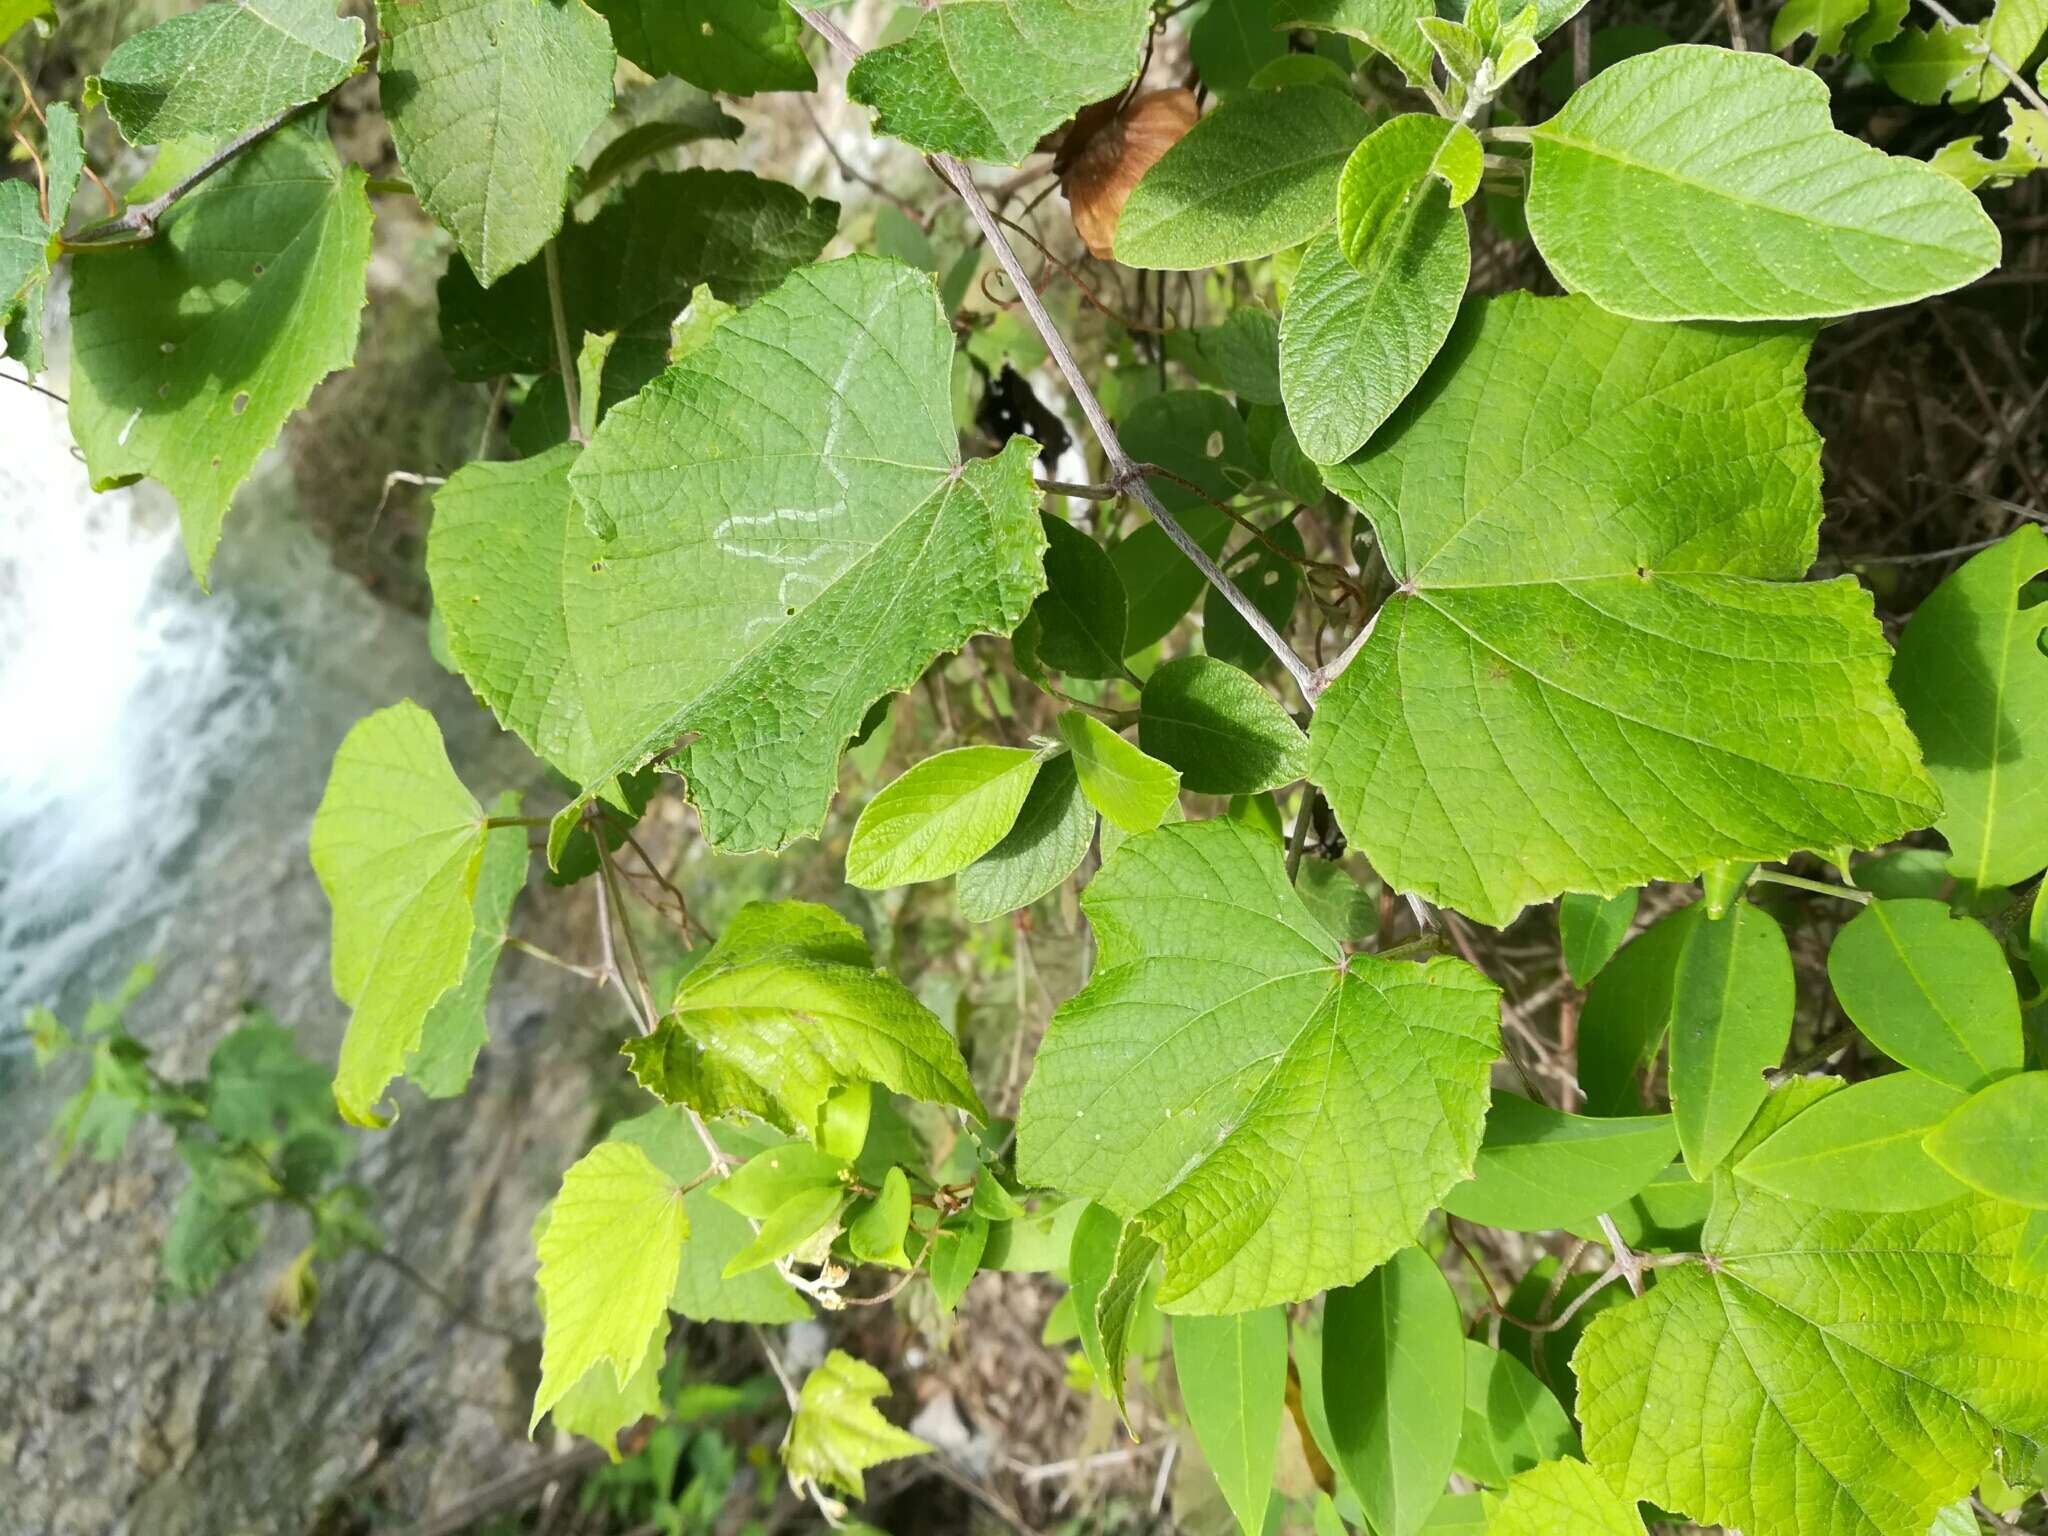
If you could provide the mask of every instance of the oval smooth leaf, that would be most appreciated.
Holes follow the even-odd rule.
[[[1581,893],[1567,893],[1559,901],[1559,923],[1561,952],[1568,972],[1576,986],[1588,987],[1626,939],[1638,907],[1641,889],[1631,888],[1609,898]]]
[[[873,797],[856,823],[846,854],[847,883],[868,890],[944,878],[959,872],[999,844],[1014,825],[1040,769],[1043,754],[1028,748],[973,746],[941,753],[912,767]]]
[[[1162,665],[1147,681],[1142,695],[1138,733],[1142,749],[1180,770],[1182,788],[1199,793],[1225,795],[1254,794],[1300,779],[1306,766],[1306,738],[1285,709],[1255,678],[1227,663],[1205,656],[1184,656]]]
[[[1976,1092],[1928,1135],[1925,1150],[1946,1172],[1995,1198],[2037,1210],[2048,1209],[2048,1070],[2014,1074]]]
[[[1760,907],[1741,902],[1726,917],[1693,924],[1674,980],[1669,1087],[1681,1150],[1693,1177],[1703,1179],[1724,1160],[1769,1093],[1762,1073],[1780,1063],[1790,1038],[1795,1005],[1795,980],[1789,949],[1777,921]]]
[[[1085,857],[1094,832],[1096,812],[1082,793],[1071,753],[1061,753],[1043,764],[1010,831],[994,848],[959,873],[956,888],[962,916],[971,922],[985,922],[1038,901],[1072,875]]]
[[[1670,1115],[1601,1119],[1564,1113],[1524,1098],[1502,1094],[1493,1099],[1472,1181],[1453,1188],[1444,1199],[1444,1209],[1466,1221],[1510,1230],[1535,1231],[1563,1228],[1612,1208],[1638,1192],[1670,1164],[1678,1149],[1677,1130]]]
[[[1252,1536],[1262,1536],[1266,1523],[1288,1379],[1288,1332],[1285,1310],[1272,1307],[1220,1317],[1181,1316],[1173,1320],[1171,1334],[1175,1373],[1198,1445],[1242,1530]]]
[[[1158,826],[1178,797],[1181,776],[1174,768],[1155,759],[1094,718],[1077,711],[1068,711],[1056,722],[1059,735],[1069,748],[1082,792],[1098,811],[1127,834],[1149,831]]]
[[[1927,1133],[1965,1101],[1963,1092],[1917,1072],[1906,1071],[1862,1081],[1825,1096],[1766,1138],[1735,1166],[1735,1176],[1790,1199],[1843,1210],[1904,1211],[1936,1205],[1964,1193],[1963,1185],[1940,1166],[1925,1145]]]
[[[1555,1396],[1520,1359],[1469,1337],[1465,1342],[1466,1391],[1462,1434],[1453,1471],[1479,1484],[1500,1488],[1516,1475],[1544,1461],[1578,1453],[1578,1441],[1570,1420]]]
[[[1828,975],[1845,1013],[1872,1043],[1901,1064],[1968,1092],[2022,1067],[2024,1050],[2016,986],[1996,940],[1980,923],[1952,916],[1945,904],[1927,899],[1872,902],[1837,934],[1828,956]]]

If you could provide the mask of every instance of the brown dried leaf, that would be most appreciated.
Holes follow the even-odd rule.
[[[1161,89],[1134,97],[1101,126],[1078,141],[1072,135],[1062,153],[1061,184],[1070,205],[1075,228],[1092,255],[1100,260],[1112,259],[1114,235],[1124,204],[1141,177],[1193,126],[1200,112],[1193,93],[1184,89]]]

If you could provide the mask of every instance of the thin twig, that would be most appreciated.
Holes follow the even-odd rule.
[[[1312,785],[1304,785],[1303,796],[1296,818],[1287,854],[1286,873],[1290,883],[1295,883],[1303,856],[1308,832],[1313,819],[1313,811],[1321,792]]]
[[[201,164],[153,200],[130,208],[117,217],[80,232],[75,240],[65,242],[68,248],[97,244],[122,244],[134,241],[105,238],[125,234],[137,240],[154,239],[160,220],[174,204],[237,157],[319,103],[313,101],[292,106],[249,129],[206,158]]]
[[[10,373],[0,372],[0,378],[19,385],[68,407],[68,398],[39,384],[26,377],[16,377]]]
[[[568,436],[573,443],[582,444],[587,441],[582,427],[577,359],[572,348],[566,313],[556,240],[550,240],[544,248],[544,264],[552,325],[568,421]]]
[[[1041,490],[1051,494],[1060,494],[1085,499],[1106,501],[1117,499],[1121,493],[1116,487],[1105,485],[1080,484],[1034,477],[1034,484]]]
[[[1851,901],[1865,906],[1873,899],[1870,893],[1839,885],[1832,884],[1769,869],[1758,869],[1752,873],[1749,880],[1776,884]]]

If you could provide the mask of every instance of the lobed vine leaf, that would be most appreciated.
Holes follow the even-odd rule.
[[[1516,1476],[1499,1497],[1488,1495],[1485,1502],[1486,1536],[1551,1536],[1567,1530],[1575,1536],[1644,1536],[1645,1528],[1633,1501],[1623,1497],[1591,1467],[1575,1458],[1545,1462]]]
[[[609,415],[569,475],[572,494],[611,536],[589,566],[564,573],[566,630],[571,648],[587,647],[600,669],[585,686],[579,725],[594,737],[584,796],[687,735],[666,763],[684,776],[711,845],[730,852],[780,847],[822,825],[841,753],[874,700],[908,687],[936,657],[981,632],[1009,633],[1044,584],[1030,438],[1014,438],[997,458],[961,462],[949,395],[953,340],[928,277],[896,262],[858,256],[797,270],[782,286],[717,327],[710,339]],[[581,811],[574,805],[557,820],[558,836]]]
[[[101,102],[129,144],[150,145],[186,138],[223,141],[287,109],[322,96],[354,73],[366,39],[361,19],[337,16],[334,0],[215,0],[183,15],[173,15],[122,42],[85,86],[86,103]]]
[[[48,206],[47,217],[34,185],[23,179],[0,180],[0,331],[4,331],[6,355],[21,364],[30,381],[44,370],[44,310],[47,285],[70,208],[84,165],[84,149],[78,114],[68,103],[52,103],[45,114],[45,194]]]
[[[852,1084],[874,1082],[924,1101],[952,1106],[986,1119],[956,1044],[939,1022],[899,981],[875,968],[861,932],[827,908],[804,902],[755,902],[743,907],[708,954],[685,976],[656,1033],[629,1041],[624,1050],[640,1083],[664,1101],[716,1116],[741,1109],[784,1129],[815,1137],[832,1091]]]
[[[1888,155],[1833,127],[1825,82],[1770,55],[1675,44],[1620,62],[1577,91],[1562,111],[1536,129],[1527,212],[1530,234],[1560,282],[1615,313],[1641,319],[1786,320],[1840,315],[1901,304],[1963,286],[1998,264],[1999,230],[1965,189],[1919,162]]]
[[[848,73],[847,94],[876,111],[876,128],[925,152],[1017,165],[1037,147],[1039,140],[1085,106],[1119,92],[1136,74],[1151,14],[1144,0],[942,0],[927,9],[908,38],[867,52]]]
[[[2030,523],[1962,565],[1919,606],[1901,637],[1892,682],[1942,794],[1943,810],[1935,825],[1950,845],[1950,872],[1980,888],[2018,883],[2048,866],[2048,653],[2041,648],[2048,633],[2048,605],[2028,601],[2027,587],[2048,572],[2048,534]]]
[[[486,831],[477,873],[473,909],[473,929],[462,973],[457,983],[434,1003],[422,1023],[419,1043],[406,1060],[404,1074],[430,1098],[453,1098],[465,1091],[488,1035],[486,1007],[498,960],[506,944],[510,909],[526,883],[530,860],[526,828],[510,824]],[[515,818],[520,811],[521,795],[507,790],[489,809],[492,817]]]
[[[369,262],[372,218],[362,170],[341,164],[318,115],[276,131],[189,193],[166,213],[153,240],[95,253],[74,271],[70,422],[97,490],[153,477],[178,500],[187,560],[204,586],[232,495],[321,379],[353,362]]]
[[[1325,694],[1310,731],[1310,771],[1347,831],[1390,883],[1494,924],[1568,889],[1606,895],[1651,879],[1688,879],[1718,859],[1781,859],[1797,848],[1871,847],[1922,823],[1937,799],[1885,679],[1889,656],[1866,595],[1851,579],[1802,584],[1819,516],[1816,436],[1799,409],[1806,333],[1675,327],[1626,321],[1577,298],[1473,300],[1429,376],[1363,456],[1328,471],[1332,485],[1370,518],[1398,586],[1361,651]]]
[[[1618,1489],[1699,1521],[1737,1526],[1752,1536],[1906,1536],[1927,1531],[1939,1509],[1968,1491],[1991,1462],[1996,1432],[2048,1434],[2048,1277],[2024,1274],[2012,1261],[2027,1213],[1973,1195],[1922,1213],[1833,1212],[1748,1187],[1724,1172],[1716,1176],[1714,1206],[1702,1240],[1711,1265],[1663,1271],[1645,1297],[1605,1312],[1589,1326],[1574,1358],[1588,1458]]]
[[[530,1427],[596,1367],[608,1367],[621,1393],[641,1369],[666,1324],[667,1304],[689,1230],[682,1189],[637,1144],[608,1140],[593,1148],[566,1171],[538,1247],[540,1262],[538,1281],[546,1312],[541,1371]]]
[[[388,1123],[375,1106],[420,1043],[428,1010],[463,977],[475,924],[473,901],[486,832],[483,809],[455,775],[433,717],[409,700],[365,716],[344,738],[312,824],[311,862],[333,910],[332,974],[335,992],[354,1009],[341,1048],[333,1091],[342,1115],[353,1124],[374,1127]]]
[[[801,1490],[805,1484],[836,1487],[858,1498],[865,1496],[863,1472],[884,1462],[929,1451],[931,1446],[889,1423],[873,1404],[889,1390],[887,1379],[877,1369],[834,1348],[806,1378],[782,1450],[782,1461],[791,1485]]]
[[[398,157],[421,205],[452,237],[485,288],[538,253],[561,225],[567,178],[584,143],[611,110],[615,58],[607,23],[580,0],[379,0],[380,53],[378,63],[383,107]]]
[[[1280,849],[1257,830],[1225,820],[1172,825],[1127,841],[1091,883],[1082,900],[1100,950],[1090,984],[1056,1012],[1019,1112],[1019,1176],[1096,1200],[1142,1225],[1166,1250],[1163,1308],[1215,1314],[1301,1299],[1326,1286],[1348,1284],[1409,1243],[1426,1215],[1471,1167],[1486,1106],[1488,1066],[1497,1051],[1497,992],[1469,967],[1446,959],[1419,966],[1342,953],[1287,882]]]

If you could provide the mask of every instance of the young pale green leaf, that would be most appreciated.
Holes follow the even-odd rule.
[[[824,1256],[824,1250],[839,1230],[839,1219],[850,1199],[843,1187],[819,1187],[802,1190],[761,1216],[754,1238],[726,1261],[720,1277],[728,1281],[758,1270],[801,1251],[814,1260]]]
[[[985,1118],[956,1043],[934,1016],[896,979],[876,969],[860,931],[828,909],[808,902],[751,903],[740,910],[711,951],[685,977],[656,1033],[631,1039],[624,1048],[639,1081],[665,1101],[715,1116],[741,1109],[780,1127],[815,1137],[829,1095],[854,1082],[875,1082],[919,1100],[955,1107]]]
[[[1415,1536],[1442,1496],[1454,1462],[1463,1425],[1465,1380],[1463,1322],[1459,1306],[1436,1262],[1421,1248],[1407,1247],[1354,1285],[1331,1292],[1325,1303],[1321,1378],[1335,1457],[1378,1536]]]
[[[1937,797],[1885,680],[1890,656],[1865,592],[1850,579],[1804,584],[1820,513],[1816,435],[1800,410],[1807,333],[1644,324],[1609,315],[1583,299],[1516,296],[1470,302],[1442,356],[1363,458],[1329,470],[1331,485],[1368,515],[1398,586],[1361,651],[1324,695],[1311,728],[1311,771],[1349,835],[1391,884],[1495,924],[1568,889],[1609,894],[1650,879],[1689,879],[1716,859],[1781,859],[1794,850],[1873,846],[1925,823]]]
[[[1736,1177],[1785,1197],[1835,1209],[1877,1211],[1923,1210],[1965,1194],[1966,1187],[1929,1156],[1926,1135],[1964,1101],[1964,1092],[1910,1070],[1858,1082],[1825,1096],[1756,1145],[1734,1168]]]
[[[1290,715],[1257,680],[1237,668],[1207,656],[1184,656],[1164,664],[1147,680],[1142,697],[1138,730],[1142,749],[1180,770],[1182,788],[1205,794],[1253,794],[1299,780],[1306,768],[1306,739]]]
[[[425,1017],[434,1003],[463,977],[475,922],[473,902],[485,836],[484,811],[454,773],[432,715],[409,700],[359,720],[343,741],[312,824],[311,863],[333,909],[332,975],[336,994],[354,1009],[341,1049],[333,1090],[343,1116],[354,1124],[373,1127],[389,1123],[375,1108],[385,1089],[420,1044]]]
[[[1452,1188],[1443,1199],[1445,1209],[1464,1220],[1510,1230],[1540,1231],[1568,1227],[1613,1209],[1637,1193],[1669,1165],[1679,1149],[1673,1117],[1662,1115],[1600,1119],[1568,1114],[1517,1096],[1499,1095],[1492,1104],[1471,1181]]]
[[[86,85],[87,101],[100,100],[130,144],[150,145],[184,137],[220,142],[284,110],[321,96],[353,74],[365,41],[362,21],[338,16],[331,0],[217,0],[183,15],[175,15],[125,40]]]
[[[1738,1527],[1750,1536],[1900,1536],[1927,1531],[1938,1510],[1968,1491],[1991,1461],[1997,1428],[2039,1439],[2048,1429],[2048,1277],[2023,1275],[2012,1262],[2027,1213],[1973,1196],[1923,1212],[1872,1214],[1824,1210],[1751,1188],[1724,1172],[1716,1176],[1714,1212],[1701,1239],[1710,1264],[1667,1269],[1643,1298],[1605,1311],[1589,1326],[1574,1358],[1586,1448],[1593,1465],[1622,1492],[1703,1523]]]
[[[1167,1311],[1217,1313],[1302,1299],[1327,1286],[1349,1284],[1407,1244],[1442,1193],[1468,1173],[1477,1150],[1497,1038],[1497,991],[1467,965],[1443,959],[1422,966],[1342,953],[1287,883],[1281,851],[1263,834],[1232,821],[1177,824],[1127,841],[1091,883],[1082,901],[1100,949],[1091,983],[1056,1012],[1019,1114],[1019,1174],[1028,1181],[1090,1197],[1139,1222],[1165,1247],[1167,1270],[1160,1301]]]
[[[1724,918],[1693,924],[1676,971],[1670,1029],[1670,1094],[1680,1146],[1693,1177],[1703,1179],[1728,1155],[1769,1093],[1762,1074],[1781,1062],[1790,1037],[1797,994],[1790,952],[1778,922],[1759,906],[1741,902]]]
[[[1423,114],[1405,114],[1376,129],[1351,154],[1339,183],[1337,228],[1310,244],[1290,291],[1281,340],[1281,386],[1291,425],[1304,452],[1317,463],[1339,462],[1359,450],[1415,386],[1453,327],[1469,274],[1469,242],[1464,218],[1455,211],[1477,188],[1480,146],[1468,128]]]
[[[1156,828],[1177,800],[1181,776],[1174,768],[1154,758],[1093,717],[1074,709],[1058,717],[1057,732],[1068,747],[1083,795],[1103,816],[1130,835]]]
[[[1041,589],[1043,540],[1030,473],[1036,444],[1016,437],[997,458],[961,463],[949,392],[953,340],[928,276],[898,263],[858,256],[804,269],[716,329],[709,341],[609,415],[569,476],[573,495],[616,535],[603,547],[599,571],[581,565],[563,579],[569,647],[595,658],[582,690],[584,717],[606,766],[585,778],[585,793],[692,734],[668,761],[687,781],[711,845],[730,852],[779,847],[821,826],[836,780],[839,755],[875,700],[908,687],[934,659],[980,632],[1009,633]],[[573,805],[556,824],[565,832],[580,812]]]
[[[1078,1340],[1096,1381],[1106,1386],[1110,1380],[1097,1319],[1098,1304],[1111,1276],[1123,1230],[1122,1219],[1101,1204],[1086,1203],[1071,1235],[1066,1268]]]
[[[689,1232],[668,1304],[670,1310],[692,1320],[780,1324],[811,1316],[804,1298],[771,1269],[759,1269],[727,1280],[722,1274],[727,1261],[755,1238],[747,1217],[715,1195],[721,1184],[706,1181],[711,1169],[710,1153],[682,1110],[659,1108],[615,1125],[606,1139],[636,1145],[686,1193],[682,1199]],[[716,1126],[711,1132],[727,1157],[747,1163],[770,1145],[754,1134],[730,1126]]]
[[[847,91],[854,100],[876,109],[876,129],[925,151],[1002,164],[1018,164],[1036,148],[1039,140],[1086,105],[1118,93],[1137,72],[1150,17],[1144,0],[943,0],[927,9],[908,39],[868,51],[848,74]]]
[[[0,0],[0,46],[11,41],[15,33],[32,21],[40,21],[47,24],[55,19],[51,0]]]
[[[1038,901],[1075,873],[1086,854],[1095,828],[1095,812],[1081,789],[1072,753],[1061,753],[1043,764],[1009,833],[993,848],[959,874],[956,885],[961,915],[970,922],[985,922]]]
[[[890,1390],[882,1372],[834,1348],[807,1377],[782,1448],[782,1463],[792,1486],[802,1492],[806,1485],[836,1487],[858,1498],[865,1496],[863,1472],[884,1462],[929,1451],[931,1446],[890,1424],[873,1404]]]
[[[1284,1416],[1288,1371],[1288,1328],[1283,1309],[1265,1308],[1223,1317],[1184,1317],[1174,1320],[1171,1334],[1175,1374],[1198,1446],[1244,1533],[1262,1536],[1273,1483],[1276,1454]]]
[[[818,83],[801,45],[805,29],[796,9],[777,0],[593,0],[593,9],[607,18],[618,53],[654,76],[673,75],[707,90],[741,97],[764,91],[809,91]]]
[[[1201,121],[1151,168],[1133,190],[1117,225],[1116,260],[1133,267],[1190,270],[1249,260],[1301,243],[1329,224],[1344,163],[1370,124],[1364,109],[1348,96],[1314,85],[1248,93],[1223,104]]]
[[[84,167],[84,151],[78,111],[67,103],[55,102],[45,112],[44,196],[48,205],[47,218],[35,186],[22,178],[0,182],[0,320],[8,358],[20,364],[31,381],[45,368],[43,322],[47,284],[72,201]]]
[[[1844,1011],[1871,1043],[1902,1064],[1968,1093],[2023,1066],[2024,1048],[2016,986],[1996,939],[1980,923],[1952,915],[1944,903],[1928,899],[1872,902],[1838,934],[1828,954],[1828,975]]]
[[[401,165],[423,208],[450,233],[481,283],[487,287],[536,254],[561,226],[568,174],[588,137],[611,110],[615,58],[607,23],[580,0],[379,0],[380,51],[378,61],[384,111]]]
[[[1997,137],[2002,146],[1995,154],[1985,154],[1981,148],[1985,136],[1968,134],[1951,140],[1929,158],[1929,165],[1973,191],[1988,185],[1996,189],[2048,167],[2048,114],[2009,100],[2005,103],[2007,122]]]
[[[912,767],[877,794],[856,823],[846,854],[847,883],[859,888],[879,889],[943,878],[958,873],[1000,843],[1013,826],[1042,764],[1044,754],[1029,748],[974,746],[943,752]]]
[[[1526,1470],[1513,1479],[1500,1497],[1485,1497],[1486,1536],[1604,1536],[1644,1536],[1645,1528],[1633,1501],[1620,1495],[1600,1474],[1581,1460],[1559,1459]]]
[[[188,562],[203,586],[231,496],[321,379],[353,362],[370,251],[372,217],[361,170],[341,165],[319,114],[274,133],[186,195],[164,216],[157,238],[81,260],[74,276],[70,423],[97,489],[153,477],[177,498]]]
[[[681,1188],[636,1145],[608,1140],[592,1149],[566,1172],[539,1245],[539,1282],[546,1315],[541,1372],[530,1428],[597,1365],[607,1363],[622,1391],[641,1368],[662,1325],[689,1229]]]
[[[1047,542],[1045,557],[1046,588],[1032,606],[1038,655],[1048,667],[1076,678],[1103,679],[1127,676],[1125,665],[1128,600],[1115,564],[1099,543],[1061,518],[1048,515],[1041,518]]]
[[[616,332],[619,338],[606,360],[600,414],[632,396],[669,366],[673,323],[703,285],[717,300],[742,305],[760,297],[820,254],[839,224],[837,204],[746,173],[693,169],[642,175],[585,222],[568,222],[554,241],[566,326],[571,337],[593,332]],[[442,345],[458,378],[484,383],[512,373],[550,374],[558,365],[544,258],[536,257],[503,274],[487,291],[465,261],[450,261],[436,292]]]
[[[1397,64],[1410,84],[1418,86],[1430,81],[1433,53],[1418,23],[1436,12],[1431,0],[1274,0],[1275,26],[1331,32],[1357,39]]]
[[[669,1329],[668,1316],[663,1313],[640,1366],[623,1385],[610,1362],[599,1359],[550,1409],[554,1428],[589,1440],[603,1447],[614,1464],[621,1460],[616,1442],[619,1432],[662,1410],[660,1376]]]
[[[1807,60],[1809,64],[1842,54],[1849,28],[1865,17],[1871,8],[1871,0],[1788,0],[1773,20],[1769,39],[1771,52],[1784,53],[1805,36],[1812,35],[1816,41]]]
[[[848,1227],[848,1245],[854,1257],[862,1261],[906,1268],[911,1263],[904,1249],[911,1213],[911,1196],[907,1177],[901,1168],[892,1167],[886,1175],[881,1190]]]
[[[1581,893],[1567,893],[1559,901],[1559,925],[1561,950],[1568,974],[1576,985],[1588,988],[1627,938],[1638,907],[1641,891],[1632,887],[1608,899]]]
[[[1462,1430],[1453,1471],[1473,1482],[1498,1488],[1538,1463],[1578,1454],[1578,1441],[1570,1419],[1553,1394],[1521,1360],[1472,1338],[1464,1340],[1465,1390]]]
[[[461,979],[432,1006],[422,1024],[419,1044],[405,1062],[404,1075],[431,1098],[453,1098],[465,1091],[488,1035],[486,1011],[492,979],[506,942],[510,910],[527,879],[530,857],[525,827],[504,826],[486,832],[473,901],[474,926]],[[493,817],[517,817],[522,800],[518,793],[507,790],[491,807]]]
[[[1833,127],[1827,85],[1816,75],[1767,54],[1676,44],[1613,65],[1575,93],[1562,111],[1536,129],[1527,212],[1531,234],[1558,280],[1615,313],[1646,320],[1815,318],[1901,304],[1966,285],[1997,265],[1999,230],[1964,188],[1918,161],[1888,155]]]
[[[1995,1198],[2035,1210],[2048,1210],[2048,1070],[2017,1073],[1976,1091],[1926,1136],[1926,1152],[1948,1173]]]
[[[1095,1322],[1105,1365],[1105,1382],[1118,1409],[1128,1422],[1126,1395],[1128,1357],[1143,1320],[1157,1315],[1153,1310],[1156,1300],[1161,1246],[1137,1221],[1123,1223],[1112,1268],[1095,1302]]]
[[[1943,812],[1936,826],[1950,845],[1950,872],[1979,887],[2018,883],[2048,866],[2048,651],[2048,604],[2023,602],[2024,589],[2048,572],[2048,533],[2030,523],[1954,571],[1917,609],[1900,640],[1891,683],[1926,754],[1929,771],[1942,792]]]

